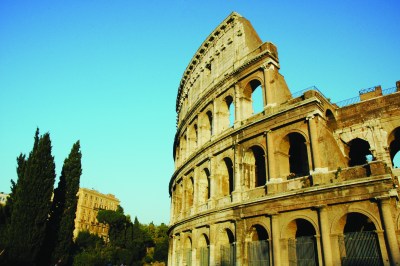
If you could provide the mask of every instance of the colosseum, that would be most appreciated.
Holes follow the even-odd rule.
[[[398,187],[400,172],[394,165],[393,159],[400,148],[400,82],[387,90],[377,86],[360,91],[357,97],[334,104],[315,87],[292,94],[280,72],[277,48],[274,44],[262,41],[248,20],[236,13],[232,13],[206,38],[189,63],[180,82],[176,101],[177,127],[173,148],[175,168],[169,184],[171,207],[169,258],[168,265],[399,265],[400,217]]]

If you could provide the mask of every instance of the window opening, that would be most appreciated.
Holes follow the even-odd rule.
[[[392,162],[394,168],[399,168],[400,166],[400,128],[397,128],[394,132],[394,138],[390,143],[390,154]]]
[[[233,165],[231,159],[228,158],[224,158],[225,164],[227,169],[228,177],[229,195],[234,191],[234,182],[233,169]]]
[[[306,141],[302,135],[298,133],[290,133],[288,137],[289,137],[289,146],[290,144],[289,153],[289,161],[291,177],[294,178],[294,177],[303,176],[309,175],[309,167],[307,150]]]
[[[212,113],[213,112],[209,111],[205,114],[207,114],[209,124],[209,128],[210,136],[214,135],[213,134],[213,118]]]
[[[356,138],[349,142],[348,144],[350,148],[349,153],[349,165],[350,167],[359,165],[363,165],[367,163],[368,162],[368,158],[372,161],[373,160],[372,155],[370,150],[370,146],[368,142],[362,139],[358,138]],[[368,155],[369,157],[367,158]]]
[[[234,125],[235,119],[235,110],[233,100],[234,99],[230,96],[229,96],[226,99],[225,98],[228,109],[229,115],[229,127],[232,127]]]
[[[262,112],[264,109],[264,105],[262,87],[260,83],[260,82],[255,80],[251,82],[252,91],[252,95],[251,96],[252,102],[253,114],[256,114]]]
[[[263,149],[257,146],[253,147],[252,146],[253,155],[254,153],[255,163],[255,187],[262,186],[266,185],[266,174],[265,155]]]

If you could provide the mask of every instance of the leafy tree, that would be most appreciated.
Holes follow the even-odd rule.
[[[82,172],[80,145],[79,141],[74,144],[68,157],[65,159],[58,186],[54,191],[54,196],[47,229],[46,240],[42,249],[41,264],[44,265],[49,264],[51,258],[51,264],[58,262],[59,265],[63,265],[68,262],[73,242],[74,221],[77,207],[77,195],[79,188],[80,177]]]
[[[51,204],[51,197],[53,190],[55,175],[55,169],[54,158],[51,154],[51,144],[50,135],[47,133],[39,137],[39,129],[36,130],[34,146],[25,163],[24,155],[20,155],[17,168],[18,180],[16,184],[12,199],[11,221],[8,236],[8,244],[6,248],[6,254],[10,264],[21,265],[31,265],[35,263],[38,257],[39,251],[44,239],[46,230],[46,224]]]

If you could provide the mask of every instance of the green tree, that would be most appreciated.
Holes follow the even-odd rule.
[[[8,244],[6,248],[6,254],[10,264],[19,265],[34,265],[36,261],[46,233],[46,224],[49,213],[55,177],[55,169],[54,158],[51,154],[51,142],[49,132],[39,138],[39,130],[36,130],[34,146],[25,164],[17,169],[18,179],[13,197],[10,228],[8,234]]]
[[[58,186],[54,191],[54,196],[47,229],[46,240],[42,249],[41,264],[46,265],[50,263],[54,265],[57,261],[59,265],[63,265],[67,264],[70,258],[69,257],[73,243],[73,238],[74,222],[77,206],[77,195],[79,188],[80,177],[82,172],[80,144],[78,140],[73,146],[69,155],[64,162]]]

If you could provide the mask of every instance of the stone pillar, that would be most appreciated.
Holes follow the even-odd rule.
[[[272,239],[272,250],[273,264],[274,266],[278,266],[282,265],[281,261],[281,257],[280,250],[281,252],[280,243],[280,234],[279,230],[280,224],[279,220],[279,216],[277,213],[271,215]]]
[[[271,80],[271,76],[270,78],[271,73],[269,72],[272,72],[268,70],[269,68],[274,67],[271,63],[270,65],[264,65],[262,66],[264,78],[264,82],[263,86],[264,90],[263,96],[264,100],[264,107],[267,107],[273,105],[273,103],[274,103],[271,89],[272,89],[270,85],[269,84]]]
[[[317,206],[318,211],[319,215],[320,228],[322,239],[322,252],[325,266],[329,266],[333,265],[332,262],[332,250],[330,238],[329,225],[328,215],[326,205],[321,205],[323,206]]]
[[[320,157],[319,147],[318,138],[318,134],[316,122],[317,117],[313,115],[306,117],[308,121],[310,138],[312,152],[313,170],[316,171],[316,170],[321,168]]]
[[[379,202],[380,211],[381,213],[381,217],[384,228],[385,235],[388,247],[387,248],[391,265],[400,265],[400,255],[398,242],[397,242],[395,229],[391,212],[390,207],[390,197],[388,196],[386,197],[381,197],[377,198]]]
[[[234,86],[235,99],[234,100],[235,114],[235,118],[234,127],[239,126],[243,118],[242,111],[242,107],[241,94],[242,94],[240,86],[236,83]]]
[[[274,145],[272,137],[272,132],[273,131],[269,130],[266,135],[267,141],[267,157],[268,165],[267,163],[268,175],[268,181],[269,181],[273,178],[277,178],[276,174],[274,150]]]
[[[191,214],[195,214],[198,212],[199,198],[199,175],[198,171],[199,167],[195,166],[194,165],[193,172],[193,191],[193,203],[192,207],[193,209],[193,213]]]

